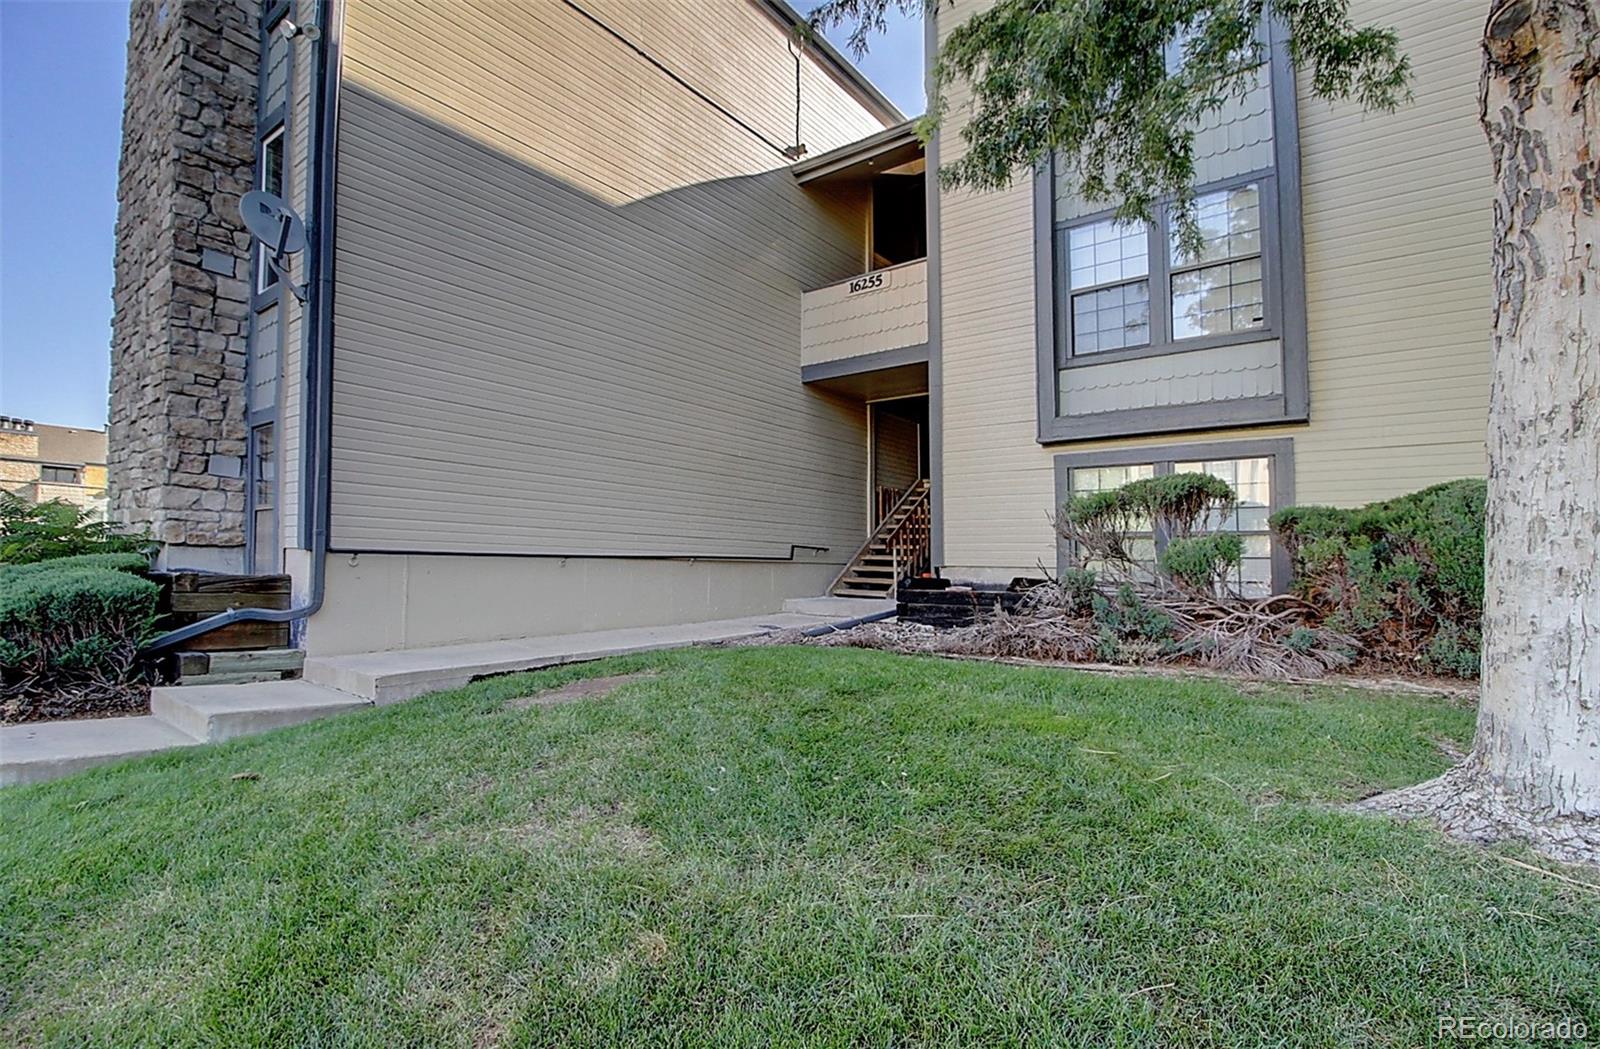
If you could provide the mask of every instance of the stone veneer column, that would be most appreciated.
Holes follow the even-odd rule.
[[[133,0],[131,17],[118,197],[108,456],[111,519],[147,529],[164,545],[167,565],[243,570],[245,533],[246,392],[245,369],[250,303],[250,239],[238,220],[237,200],[253,183],[260,8],[256,0]]]

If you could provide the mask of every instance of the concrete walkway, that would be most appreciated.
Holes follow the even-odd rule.
[[[251,684],[170,686],[153,688],[151,716],[34,723],[0,727],[0,786],[46,781],[103,763],[179,747],[249,735],[370,706],[398,702],[436,691],[457,687],[485,675],[543,668],[612,656],[752,637],[780,630],[803,629],[839,622],[883,610],[880,602],[830,598],[812,614],[796,611],[692,624],[616,630],[306,659],[303,680],[257,682]]]

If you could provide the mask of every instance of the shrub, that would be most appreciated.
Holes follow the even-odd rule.
[[[1115,489],[1078,495],[1066,501],[1056,519],[1057,534],[1072,546],[1082,561],[1100,564],[1127,578],[1140,578],[1139,561],[1130,547],[1136,536],[1159,532],[1175,542],[1193,537],[1198,529],[1207,537],[1211,527],[1233,510],[1237,500],[1232,488],[1219,478],[1203,473],[1182,473],[1139,479]],[[1222,549],[1213,545],[1210,553],[1221,554]]]
[[[1323,610],[1331,627],[1357,636],[1372,655],[1433,672],[1469,677],[1477,676],[1483,602],[1485,481],[1467,478],[1438,485],[1405,496],[1349,510],[1315,506],[1287,508],[1273,515],[1271,523],[1294,561],[1297,592]]]
[[[87,511],[59,500],[32,504],[11,493],[0,493],[0,564],[24,564],[77,555],[99,553],[147,553],[152,545],[148,537],[123,533],[108,523],[89,521]]]
[[[1243,540],[1237,533],[1217,532],[1198,536],[1171,538],[1158,559],[1161,570],[1181,585],[1202,593],[1211,594],[1219,590],[1228,573],[1239,566],[1243,552]]]
[[[128,696],[139,675],[138,649],[153,635],[158,613],[159,587],[138,574],[149,567],[144,555],[103,553],[61,558],[23,565],[0,565],[0,693],[7,697],[7,714],[14,718],[75,714],[100,707],[106,700]]]

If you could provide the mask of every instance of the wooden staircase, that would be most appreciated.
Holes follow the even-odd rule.
[[[855,554],[831,585],[828,592],[834,596],[876,598],[894,597],[899,580],[931,570],[931,514],[929,481],[921,478],[890,509],[872,535]]]

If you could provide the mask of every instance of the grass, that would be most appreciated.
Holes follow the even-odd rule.
[[[1442,771],[1441,741],[1466,744],[1472,712],[1437,700],[1326,689],[1237,691],[1217,682],[1105,677],[909,658],[865,651],[772,648],[669,653],[485,681],[403,705],[4,792],[0,817],[0,1043],[26,1045],[894,1045],[898,1044],[1415,1046],[1432,1042],[1440,1014],[1583,1022],[1600,1033],[1600,894],[1530,872],[1422,829],[1345,813],[1335,803]],[[613,693],[561,705],[508,705],[508,700],[580,678],[645,671]]]

